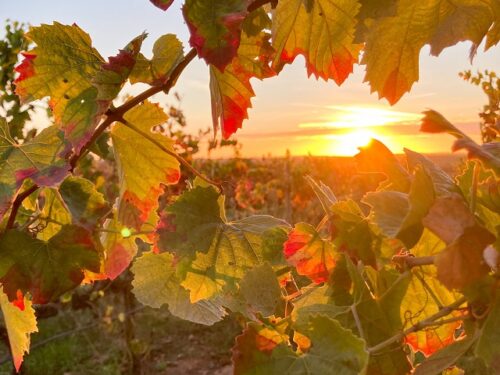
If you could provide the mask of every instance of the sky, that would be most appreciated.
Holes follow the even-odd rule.
[[[419,152],[437,153],[448,152],[453,141],[450,136],[418,133],[418,122],[422,111],[431,108],[440,112],[452,122],[478,140],[478,113],[486,102],[486,98],[479,88],[466,83],[458,77],[458,72],[469,69],[474,71],[488,69],[500,71],[500,46],[493,47],[485,53],[481,47],[472,64],[469,59],[470,43],[461,43],[446,50],[438,58],[430,56],[428,46],[423,48],[420,55],[420,79],[398,103],[391,107],[385,99],[379,100],[376,93],[370,94],[368,83],[363,83],[364,66],[355,66],[354,72],[340,88],[332,81],[326,82],[307,77],[304,59],[299,57],[276,77],[262,81],[252,80],[256,97],[252,100],[253,108],[249,110],[249,118],[235,137],[243,146],[241,152],[244,157],[257,157],[265,155],[283,156],[288,148],[293,155],[354,155],[359,145],[373,137],[383,141],[394,152],[399,153],[406,147]],[[153,42],[163,34],[175,33],[184,44],[187,53],[189,35],[180,10],[181,1],[175,1],[173,6],[165,13],[144,0],[93,0],[79,1],[57,0],[26,0],[20,1],[0,0],[0,20],[11,19],[34,25],[56,21],[67,24],[76,23],[91,36],[94,45],[104,57],[114,55],[132,39],[144,31],[149,34],[143,46],[143,53],[150,58]],[[174,90],[182,99],[181,106],[187,118],[189,131],[194,133],[212,126],[211,116],[208,68],[203,60],[194,60],[183,73]],[[151,99],[163,105],[176,102],[173,97],[160,94]],[[129,94],[136,94],[144,90],[145,86],[135,85],[126,89]],[[41,124],[45,120],[39,115],[33,122]],[[229,150],[214,156],[228,156]]]

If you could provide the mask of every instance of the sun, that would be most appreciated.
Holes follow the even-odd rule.
[[[342,156],[353,156],[359,152],[359,148],[365,146],[374,138],[378,138],[377,134],[372,131],[364,129],[358,129],[343,134],[339,134],[333,135],[328,137],[330,141],[330,153],[335,155]]]

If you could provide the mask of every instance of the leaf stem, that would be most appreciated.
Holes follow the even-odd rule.
[[[446,320],[438,321],[438,319],[442,318],[448,315],[455,310],[459,309],[461,305],[465,303],[468,300],[464,297],[460,298],[460,299],[449,305],[442,307],[439,311],[428,318],[418,322],[404,331],[400,332],[386,340],[374,346],[367,349],[370,354],[376,353],[395,342],[402,340],[407,335],[418,331],[428,327],[437,325],[450,323],[456,321],[464,320],[464,316],[451,318]]]
[[[433,265],[434,263],[435,256],[430,256],[416,257],[410,254],[406,254],[404,255],[397,255],[393,256],[392,261],[397,264],[406,268],[411,268],[419,266],[429,265]]]
[[[25,199],[33,193],[38,189],[38,185],[34,184],[30,188],[19,194],[18,194],[13,203],[12,206],[11,212],[6,226],[6,230],[12,229],[14,227],[15,219],[24,199]]]
[[[480,170],[480,166],[478,161],[474,161],[474,165],[472,178],[472,182],[470,192],[470,209],[473,214],[475,214],[477,203],[477,195],[479,176]]]

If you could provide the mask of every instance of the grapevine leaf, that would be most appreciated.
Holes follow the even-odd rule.
[[[187,269],[187,274],[181,285],[190,290],[190,297],[192,302],[204,299],[213,298],[226,287],[233,288],[235,282],[239,281],[249,270],[263,262],[263,250],[264,234],[271,229],[278,227],[286,227],[286,223],[270,216],[256,215],[237,221],[225,223],[218,228],[207,253],[197,252],[194,260]]]
[[[494,16],[494,20],[495,20],[493,25],[488,32],[485,46],[485,50],[487,50],[492,47],[496,45],[497,45],[500,40],[500,5],[497,1],[492,3],[493,8],[492,8]]]
[[[270,67],[270,62],[274,52],[269,42],[270,35],[263,30],[271,27],[270,19],[264,11],[260,9],[251,13],[243,23],[243,30],[241,34],[241,42],[238,49],[237,54],[223,72],[213,66],[210,67],[210,84],[213,125],[215,130],[221,129],[223,137],[227,139],[241,127],[244,120],[248,118],[248,110],[251,106],[251,98],[255,95],[249,80],[253,77],[260,79],[268,78],[276,74]]]
[[[47,241],[58,233],[64,225],[70,225],[72,222],[72,218],[70,213],[59,192],[53,188],[44,188],[38,196],[43,198],[44,204],[40,214],[40,221],[45,222],[45,226],[41,232],[37,233],[37,239]]]
[[[111,136],[119,171],[120,185],[120,197],[118,211],[119,220],[125,225],[139,229],[148,218],[150,213],[158,206],[158,198],[162,191],[161,184],[176,184],[180,178],[179,163],[175,157],[167,153],[152,142],[121,123],[116,123],[111,130]],[[129,123],[148,135],[170,152],[174,153],[172,140],[161,134],[152,132],[153,127],[163,124],[168,118],[164,111],[156,104],[147,101],[124,114],[124,119]]]
[[[319,315],[310,317],[308,321],[296,326],[296,330],[305,340],[311,342],[307,352],[294,351],[286,342],[282,334],[269,328],[263,327],[256,324],[249,324],[241,336],[237,337],[233,353],[234,374],[340,374],[344,375],[365,373],[368,360],[368,354],[365,347],[365,342],[354,335],[351,331],[344,328],[336,321],[324,316]]]
[[[360,152],[354,156],[359,170],[361,173],[382,173],[389,179],[386,183],[387,187],[397,191],[407,192],[410,184],[410,177],[407,171],[404,169],[395,156],[383,143],[373,138],[368,145],[359,148]]]
[[[180,285],[180,280],[176,273],[174,258],[172,254],[168,253],[157,254],[151,253],[144,253],[141,257],[137,258],[132,267],[132,273],[134,274],[133,287],[133,291],[137,299],[143,304],[157,308],[167,303],[170,312],[179,318],[201,324],[211,325],[222,319],[226,314],[224,310],[217,302],[204,300],[191,304],[189,297],[189,292]]]
[[[20,145],[15,142],[10,135],[8,125],[3,118],[0,118],[0,169],[2,172],[0,175],[0,219],[9,208],[13,197],[25,179],[29,178],[40,186],[53,186],[59,183],[69,172],[70,166],[64,158],[67,156],[68,150],[67,144],[64,140],[61,132],[54,126],[45,129],[41,133],[31,140]]]
[[[410,284],[400,306],[401,319],[404,323],[404,330],[416,322],[415,320],[420,321],[426,319],[439,311],[440,307],[448,305],[456,301],[458,294],[450,291],[439,282],[436,278],[436,271],[434,266],[423,266],[418,269],[412,269],[412,275]],[[418,331],[410,334],[405,337],[405,341],[412,346],[413,349],[421,351],[426,355],[430,355],[453,342],[455,330],[460,326],[460,321],[442,325],[433,328],[429,328],[424,331]],[[413,255],[420,257],[435,255],[443,251],[446,245],[441,239],[426,229],[424,231],[420,240],[411,250]],[[457,317],[455,312],[447,316],[450,317]],[[418,317],[413,317],[413,315],[418,312]],[[429,288],[431,292],[426,289]]]
[[[24,294],[30,292],[34,304],[46,303],[55,299],[63,293],[72,289],[79,285],[84,278],[84,270],[99,272],[100,268],[100,261],[90,233],[82,228],[74,226],[63,226],[59,233],[47,241],[43,241],[33,238],[27,233],[14,230],[7,231],[0,239],[2,251],[0,255],[0,281],[3,285],[4,291],[11,301],[16,299],[20,290]]]
[[[428,110],[423,112],[424,116],[421,121],[420,131],[427,133],[448,133],[458,138],[465,137],[465,134],[446,119],[443,115],[436,111],[432,110]]]
[[[30,334],[33,333],[38,332],[35,312],[32,306],[32,302],[27,297],[23,297],[23,308],[21,309],[9,302],[8,297],[0,290],[0,304],[9,340],[14,366],[17,372],[19,372],[23,359],[25,353],[29,353],[30,341]]]
[[[240,282],[240,290],[245,300],[255,312],[259,312],[264,316],[270,316],[274,314],[277,306],[281,299],[281,290],[275,273],[271,266],[267,263],[254,268],[248,272],[246,274]]]
[[[131,73],[129,78],[131,83],[142,82],[153,85],[162,84],[166,82],[173,71],[183,59],[184,53],[182,44],[174,34],[166,34],[157,39],[153,47],[153,58],[150,60],[146,59],[142,54],[138,54],[137,60]]]
[[[222,204],[219,200],[219,193],[211,186],[204,187],[199,185],[185,192],[174,202],[161,211],[160,215],[161,219],[157,227],[157,248],[161,251],[172,251],[180,258],[180,263],[185,271],[185,276],[182,281],[182,285],[190,291],[191,302],[195,302],[199,300],[212,298],[226,286],[233,287],[235,282],[241,279],[247,271],[263,262],[265,250],[265,233],[274,228],[288,228],[287,224],[281,220],[268,216],[262,215],[252,216],[241,220],[230,222],[226,221]]]
[[[147,35],[144,33],[134,39],[123,49],[115,56],[110,57],[108,63],[102,64],[99,70],[92,79],[92,83],[98,90],[97,100],[106,101],[110,101],[116,98],[133,69],[136,63],[136,60],[143,42]]]
[[[89,230],[95,227],[105,214],[109,212],[110,208],[103,195],[97,191],[95,186],[91,181],[80,177],[68,176],[59,187],[59,191],[72,216],[74,224],[77,224]]]
[[[386,98],[391,104],[395,104],[411,87],[419,79],[419,57],[420,51],[425,44],[430,43],[432,53],[437,55],[446,47],[455,44],[460,41],[469,40],[478,45],[484,37],[493,21],[491,6],[492,2],[479,2],[467,0],[453,1],[446,1],[436,0],[421,2],[416,2],[412,0],[403,0],[398,3],[396,16],[390,17],[383,17],[377,20],[370,29],[366,42],[365,52],[363,56],[363,62],[367,67],[365,80],[369,82],[373,91],[377,91],[380,97]]]
[[[283,0],[278,2],[273,18],[273,45],[277,53],[273,65],[276,70],[280,71],[285,63],[291,63],[300,54],[305,56],[308,75],[312,74],[325,80],[333,79],[337,84],[341,85],[353,70],[353,66],[357,61],[361,46],[353,43],[356,23],[356,16],[360,7],[359,1],[349,0],[316,0],[312,1],[294,0]]]
[[[414,375],[438,375],[448,368],[451,367],[469,350],[476,340],[474,337],[467,337],[467,338],[457,341],[434,353],[415,368]]]
[[[151,3],[162,10],[165,11],[171,6],[174,0],[150,0]]]
[[[218,201],[219,195],[217,191],[211,187],[204,187],[198,186],[193,189],[184,193],[174,202],[165,208],[160,214],[160,221],[157,227],[157,246],[160,251],[174,251],[180,254],[191,256],[197,251],[204,252],[208,251],[212,243],[218,229],[224,222],[220,205]]]
[[[92,79],[100,69],[104,61],[97,51],[92,47],[90,37],[76,25],[69,26],[54,22],[54,25],[44,25],[37,27],[32,27],[26,36],[38,46],[26,53],[23,62],[16,69],[20,74],[16,82],[16,92],[24,102],[50,97],[49,104],[52,109],[56,123],[65,133],[66,137],[75,147],[78,152],[85,142],[89,139],[106,108],[107,104],[97,101],[97,90],[92,84]]]
[[[397,238],[403,241],[408,248],[412,247],[418,242],[423,230],[422,220],[427,214],[434,201],[433,187],[432,182],[427,174],[422,168],[418,167],[415,172],[409,194],[393,191],[381,191],[366,194],[362,201],[369,205],[375,222],[385,235],[391,238]]]
[[[104,231],[101,236],[101,242],[105,251],[104,272],[106,276],[113,280],[119,276],[129,265],[137,253],[137,246],[135,240],[136,237],[128,235],[127,228],[122,225],[116,218],[116,214],[114,214],[112,219],[105,220]]]
[[[328,280],[330,274],[335,265],[335,254],[333,245],[330,241],[322,239],[316,231],[313,226],[306,223],[298,223],[289,234],[287,240],[284,244],[283,249],[285,257],[288,263],[296,267],[298,273],[308,277],[316,283],[321,283]]]
[[[383,17],[396,16],[397,0],[359,0],[361,7],[357,17],[358,22],[357,23],[355,41],[356,43],[360,43],[364,41],[369,31],[369,26],[376,20]]]
[[[459,236],[463,234],[466,228],[473,227],[476,222],[474,216],[470,211],[462,197],[457,195],[453,195],[448,197],[438,198],[435,202],[428,214],[424,219],[424,225],[441,238],[445,243],[449,244],[456,240]]]
[[[415,152],[408,149],[404,149],[407,159],[408,166],[410,170],[415,170],[419,165],[431,180],[434,187],[434,192],[437,197],[452,195],[460,192],[453,180],[446,172],[424,155]]]
[[[424,115],[421,125],[421,131],[431,133],[448,133],[457,138],[452,148],[453,151],[464,149],[468,151],[469,158],[479,159],[488,166],[500,173],[500,157],[497,152],[493,151],[497,144],[493,143],[479,145],[476,143],[465,134],[448,121],[444,116],[434,110],[424,111]]]
[[[498,370],[500,366],[499,360],[500,356],[500,349],[498,344],[500,339],[500,298],[497,294],[497,296],[491,307],[491,308],[482,328],[482,331],[474,351],[476,355],[484,360],[489,367]]]
[[[247,14],[248,0],[230,0],[222,2],[215,0],[186,0],[182,10],[191,35],[190,39],[190,43],[192,47],[196,48],[199,56],[205,59],[207,63],[215,66],[222,72],[231,61],[236,54],[240,43],[240,37],[242,24]]]
[[[303,321],[313,314],[323,314],[340,322],[344,327],[356,332],[365,339],[369,346],[374,346],[388,339],[401,331],[402,325],[399,315],[399,306],[408,286],[409,278],[405,276],[400,277],[392,275],[387,272],[381,272],[373,283],[382,285],[375,292],[368,289],[361,271],[354,266],[346,255],[338,259],[337,265],[333,271],[330,283],[318,288],[305,287],[302,296],[295,300],[292,315],[294,321]],[[369,365],[367,373],[390,375],[396,374],[407,373],[409,369],[409,364],[404,351],[399,343],[395,343],[387,348],[387,352],[380,352],[370,358]],[[371,269],[367,267],[365,271]]]
[[[437,255],[434,262],[438,271],[437,277],[444,285],[450,289],[462,289],[465,287],[487,275],[490,270],[489,266],[484,262],[483,253],[486,247],[495,241],[495,237],[487,230],[479,226],[467,227],[461,236],[450,244],[445,250]]]

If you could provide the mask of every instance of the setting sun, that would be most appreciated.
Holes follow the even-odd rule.
[[[358,148],[367,145],[371,139],[376,138],[381,138],[376,133],[369,130],[363,129],[359,129],[343,134],[333,135],[329,135],[324,138],[330,139],[329,149],[329,153],[334,155],[343,156],[352,156],[358,153]]]
[[[305,123],[300,124],[299,127],[304,128],[315,128],[319,127],[326,128],[358,128],[383,126],[391,124],[397,124],[414,123],[420,119],[421,115],[417,113],[395,111],[388,109],[375,107],[353,106],[332,106],[327,108],[335,110],[326,121]]]

